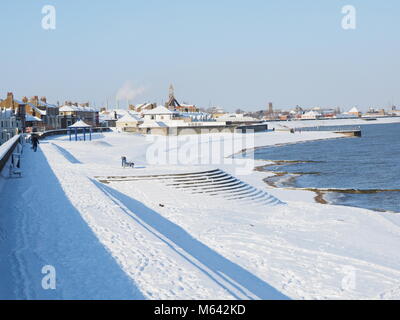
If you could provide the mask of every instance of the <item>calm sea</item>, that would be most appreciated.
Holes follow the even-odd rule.
[[[275,165],[266,167],[265,170],[283,173],[270,180],[280,187],[288,187],[329,189],[324,196],[325,200],[335,204],[353,206],[377,210],[386,210],[400,212],[400,124],[394,124],[374,125],[362,125],[362,138],[347,138],[309,142],[282,146],[257,149],[254,155],[256,159],[273,160],[285,160]]]

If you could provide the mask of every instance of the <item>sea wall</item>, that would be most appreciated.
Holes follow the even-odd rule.
[[[16,135],[10,139],[0,146],[0,191],[1,191],[8,177],[8,173],[9,167],[11,160],[11,155],[12,155],[14,151],[20,143],[21,135]]]

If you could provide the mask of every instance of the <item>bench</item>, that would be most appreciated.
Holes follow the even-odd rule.
[[[122,158],[121,156],[122,163],[122,167],[124,168],[129,167],[134,168],[134,165],[136,165],[132,162],[128,162],[126,157],[124,155]]]

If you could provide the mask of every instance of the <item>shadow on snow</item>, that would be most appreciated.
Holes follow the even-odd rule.
[[[241,299],[235,292],[240,292],[248,299],[253,298],[245,291],[247,291],[261,299],[268,300],[285,300],[289,298],[262,280],[240,266],[232,262],[194,238],[182,228],[168,220],[155,211],[136,200],[95,180],[91,180],[95,184],[132,218],[145,229],[150,232],[162,241],[178,254],[209,277],[235,297]],[[227,283],[237,290],[232,290],[211,273],[217,274]],[[184,250],[187,255],[183,254],[176,247]],[[197,264],[195,260],[199,261],[203,266]],[[212,273],[207,270],[208,268]]]
[[[70,152],[58,145],[57,144],[51,143],[51,145],[55,147],[63,157],[71,163],[74,164],[81,164],[82,162],[80,161],[70,153]]]
[[[131,278],[127,276],[120,266],[100,242],[79,212],[72,204],[67,197],[40,148],[36,154],[26,146],[23,153],[22,165],[23,179],[8,180],[1,194],[0,209],[0,274],[0,299],[145,299]],[[41,272],[44,265],[53,265],[56,270],[56,290],[43,290],[42,285],[42,280],[45,275]]]

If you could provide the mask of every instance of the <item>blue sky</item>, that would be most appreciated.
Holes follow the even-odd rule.
[[[169,84],[173,82],[178,101],[192,103],[200,106],[219,105],[229,110],[240,108],[247,110],[264,108],[270,100],[278,107],[300,106],[338,106],[346,108],[356,105],[362,109],[400,103],[399,77],[400,65],[399,56],[400,4],[399,0],[324,0],[250,0],[246,1],[208,0],[197,1],[181,0],[148,0],[144,1],[114,0],[81,1],[1,0],[0,5],[0,25],[2,45],[0,51],[1,70],[0,85],[0,97],[12,90],[17,96],[46,95],[52,102],[68,100],[89,101],[99,106],[106,103],[113,104],[118,90],[128,82],[140,93],[131,99],[133,103],[152,101],[161,102],[167,98]],[[342,15],[341,8],[349,3],[357,9],[357,30],[342,30],[341,25]],[[54,5],[57,11],[56,29],[49,31],[41,29],[42,7],[47,4]]]

